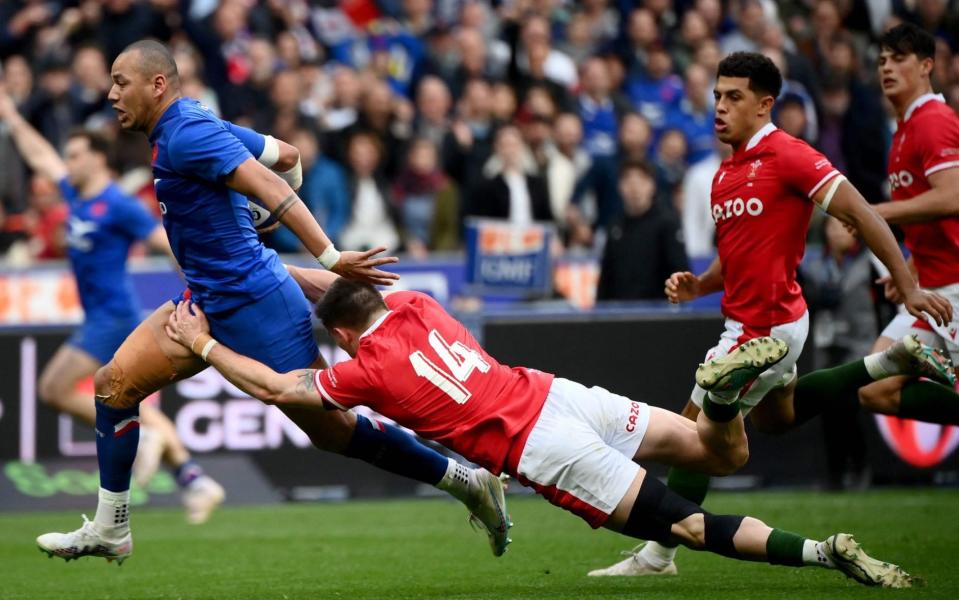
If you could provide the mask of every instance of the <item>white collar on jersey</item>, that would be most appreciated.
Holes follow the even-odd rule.
[[[774,124],[770,122],[757,131],[747,144],[744,151],[748,151],[756,147],[763,138],[778,128]]]
[[[359,337],[361,338],[365,337],[373,333],[384,321],[393,311],[388,311],[380,317],[370,325],[370,327]]]
[[[907,121],[917,109],[929,101],[936,100],[944,103],[945,99],[942,94],[928,93],[917,98],[908,108],[904,115],[903,121]]]

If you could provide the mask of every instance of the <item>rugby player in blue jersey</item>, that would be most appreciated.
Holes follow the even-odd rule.
[[[108,362],[124,340],[139,324],[143,314],[125,266],[131,245],[142,240],[151,248],[169,254],[170,248],[163,228],[138,200],[125,194],[111,179],[108,164],[109,142],[99,133],[80,129],[70,132],[65,145],[64,158],[19,114],[12,99],[0,88],[0,121],[5,122],[18,151],[33,171],[57,183],[69,210],[67,238],[68,253],[84,315],[84,322],[57,351],[44,368],[39,381],[39,396],[46,404],[93,426],[96,416],[93,396],[76,389],[80,381],[94,375],[98,369]],[[151,431],[152,444],[141,438],[134,474],[138,483],[145,484],[155,471],[161,455],[172,468],[181,487],[188,520],[193,523],[203,523],[223,498],[223,490],[190,457],[171,421],[156,408],[148,404],[140,411],[145,432]]]
[[[259,243],[246,197],[256,197],[297,236],[322,266],[344,277],[388,285],[399,276],[378,269],[397,259],[377,256],[384,248],[361,252],[337,250],[288,183],[264,165],[276,159],[276,140],[266,137],[260,155],[255,158],[241,140],[247,134],[216,117],[194,100],[181,97],[176,66],[167,47],[148,39],[131,44],[113,61],[110,99],[122,128],[147,134],[152,147],[155,187],[171,248],[188,283],[190,298],[207,313],[212,331],[221,342],[280,371],[322,367],[310,320],[310,307],[299,284],[309,289],[310,270],[284,268],[276,254]],[[204,348],[197,355],[168,338],[163,329],[176,303],[172,301],[161,306],[135,329],[95,377],[97,446],[101,486],[96,517],[74,532],[42,534],[36,541],[43,551],[68,559],[91,555],[121,562],[133,551],[128,515],[130,471],[137,445],[139,401],[157,389],[206,369]],[[389,471],[439,487],[465,503],[486,528],[494,554],[501,555],[507,542],[508,524],[500,481],[486,471],[469,469],[423,445],[398,428],[354,415],[300,407],[283,409],[317,447],[357,458]],[[286,175],[296,183],[296,169]]]

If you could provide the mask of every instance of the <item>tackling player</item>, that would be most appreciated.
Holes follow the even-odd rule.
[[[5,122],[19,152],[31,169],[57,183],[69,209],[67,238],[68,252],[84,314],[84,322],[57,351],[44,368],[39,380],[39,396],[45,403],[92,426],[96,416],[93,397],[76,389],[79,382],[94,375],[98,369],[108,362],[122,342],[139,324],[142,314],[126,265],[131,244],[143,240],[150,248],[172,254],[163,228],[136,199],[125,195],[111,179],[108,164],[109,142],[99,133],[77,129],[68,135],[63,158],[18,112],[13,101],[5,91],[0,90],[0,121]],[[134,475],[139,484],[145,484],[155,471],[161,455],[174,471],[189,521],[195,524],[205,522],[223,496],[223,490],[191,457],[179,438],[173,423],[154,406],[148,404],[143,407],[141,418],[145,429],[149,428],[156,443],[139,445]]]
[[[712,514],[669,490],[637,463],[650,460],[723,474],[741,467],[748,455],[742,415],[718,423],[701,414],[695,423],[671,412],[536,370],[503,366],[485,352],[468,331],[429,296],[415,292],[397,292],[384,297],[370,284],[339,278],[331,284],[315,312],[337,345],[352,358],[326,369],[303,369],[280,374],[263,364],[236,353],[213,337],[202,312],[183,302],[171,316],[166,333],[218,369],[233,384],[269,404],[337,410],[365,405],[452,449],[495,472],[507,472],[560,507],[578,515],[594,528],[603,526],[631,537],[679,543],[732,558],[798,567],[808,565],[837,569],[867,586],[909,587],[913,579],[899,567],[868,557],[849,534],[835,534],[822,543],[770,527],[755,518]],[[767,337],[747,342],[756,354],[777,353],[776,341]]]
[[[717,258],[703,274],[675,273],[666,281],[666,296],[675,303],[723,290],[722,309],[727,327],[696,373],[696,384],[683,415],[693,418],[702,410],[714,420],[725,420],[746,412],[760,431],[777,432],[793,426],[800,398],[829,398],[889,376],[900,374],[924,375],[951,383],[948,361],[910,336],[886,350],[850,364],[805,375],[797,381],[795,365],[808,334],[808,312],[796,277],[814,204],[844,222],[856,227],[873,253],[889,268],[893,283],[903,296],[906,309],[917,318],[927,312],[938,324],[951,320],[951,305],[939,295],[918,289],[889,227],[825,157],[804,142],[781,131],[771,123],[771,112],[783,80],[775,64],[762,54],[737,52],[720,61],[715,89],[715,130],[719,140],[732,146],[733,154],[723,162],[713,180],[711,192],[712,217],[716,224]],[[674,574],[676,547],[650,542],[616,565],[589,573],[595,576],[618,575]],[[680,468],[670,470],[669,487],[699,505],[707,493],[709,477]],[[756,355],[744,341],[766,335],[781,340],[783,355],[777,361]]]
[[[114,61],[111,74],[114,83],[108,95],[122,128],[147,134],[152,147],[155,189],[172,249],[189,286],[188,295],[208,312],[213,331],[233,346],[281,371],[323,365],[313,335],[309,306],[299,286],[274,253],[258,241],[246,197],[257,197],[280,221],[292,230],[323,266],[341,275],[388,285],[399,276],[378,269],[396,258],[376,258],[382,247],[366,252],[338,251],[287,182],[261,163],[276,161],[276,140],[265,139],[261,154],[255,159],[240,138],[247,135],[216,117],[194,100],[181,97],[176,65],[169,50],[157,41],[143,40],[130,45]],[[176,304],[167,301],[129,335],[108,363],[95,374],[97,447],[101,484],[96,518],[74,532],[41,534],[36,541],[46,553],[72,559],[89,554],[121,562],[133,551],[128,512],[130,471],[137,445],[140,401],[155,390],[203,370],[207,364],[165,336],[163,327]],[[496,556],[505,550],[508,528],[500,482],[487,471],[469,469],[423,445],[400,429],[349,413],[331,413],[313,408],[283,407],[284,412],[321,448],[364,460],[376,466],[441,488],[458,498],[484,523]]]

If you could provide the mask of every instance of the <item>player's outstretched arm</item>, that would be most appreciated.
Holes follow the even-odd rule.
[[[931,189],[910,199],[906,202],[886,202],[874,206],[879,213],[889,224],[904,224],[926,222],[944,218],[959,216],[959,168],[954,167],[935,172],[928,176],[928,181]]]
[[[843,178],[837,177],[818,190],[812,199],[818,204],[826,209],[828,213],[855,228],[872,251],[889,270],[893,282],[902,294],[904,305],[913,316],[923,320],[925,312],[941,325],[952,320],[952,305],[944,298],[937,294],[920,290],[916,281],[909,269],[896,241],[889,227],[883,219],[865,200],[854,187]]]
[[[67,174],[66,165],[52,145],[23,118],[18,111],[13,100],[4,89],[0,88],[0,121],[7,123],[16,146],[23,159],[32,170],[58,183]]]
[[[165,328],[169,337],[192,351],[214,367],[236,386],[264,403],[293,406],[324,406],[314,383],[315,370],[308,369],[280,374],[256,360],[240,355],[218,342],[210,335],[208,322],[203,312],[195,304],[185,301],[179,303],[176,310],[172,312]]]
[[[303,202],[283,179],[251,157],[239,165],[224,181],[229,187],[248,196],[259,198],[281,223],[285,224],[301,241],[309,252],[325,267],[342,276],[363,280],[380,285],[390,285],[400,276],[378,269],[384,265],[398,262],[397,257],[375,257],[386,249],[376,248],[365,252],[337,251],[328,237]]]

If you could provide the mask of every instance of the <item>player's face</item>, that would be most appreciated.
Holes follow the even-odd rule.
[[[933,60],[928,58],[921,60],[915,53],[903,54],[884,47],[880,54],[878,65],[880,83],[882,87],[883,94],[894,103],[898,100],[908,101],[928,78],[933,66]]]
[[[88,139],[81,137],[75,137],[68,140],[65,147],[64,158],[70,184],[75,187],[83,187],[86,182],[92,174],[99,170],[100,164],[95,153],[91,152]]]
[[[714,88],[715,108],[714,130],[718,139],[724,143],[736,146],[747,141],[754,132],[759,129],[762,117],[768,115],[774,100],[769,96],[762,96],[749,88],[749,79],[742,77],[730,77],[720,76]]]
[[[141,73],[136,64],[138,52],[127,52],[118,56],[113,65],[111,72],[113,83],[109,93],[108,98],[117,114],[119,124],[123,129],[137,131],[146,131],[148,124],[151,102],[154,98],[152,82]]]

